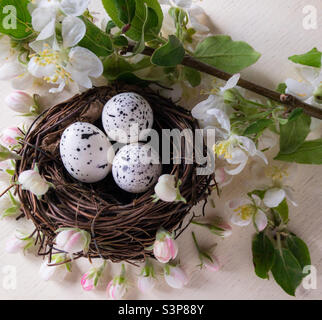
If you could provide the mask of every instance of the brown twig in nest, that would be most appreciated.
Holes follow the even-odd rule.
[[[37,230],[37,236],[40,247],[38,254],[51,256],[55,250],[55,231],[62,227],[76,227],[88,231],[92,236],[91,242],[88,253],[84,256],[90,259],[101,257],[115,262],[126,261],[130,262],[144,260],[147,255],[151,255],[147,248],[153,244],[157,230],[161,227],[167,230],[179,232],[183,222],[192,207],[202,200],[206,200],[212,189],[211,183],[214,179],[214,175],[204,176],[196,175],[197,164],[173,164],[163,166],[163,173],[171,173],[182,179],[181,194],[187,199],[187,205],[182,202],[168,203],[161,201],[154,203],[151,196],[155,193],[153,189],[143,194],[133,195],[125,192],[118,188],[113,179],[111,174],[103,181],[93,184],[84,184],[75,180],[66,172],[61,161],[59,151],[59,143],[61,135],[65,128],[76,121],[90,122],[101,127],[100,118],[103,106],[112,97],[121,92],[133,91],[139,93],[148,100],[154,112],[155,122],[154,129],[160,132],[161,129],[197,129],[198,125],[187,110],[175,105],[169,100],[161,97],[149,89],[119,84],[113,86],[95,88],[51,108],[43,116],[27,134],[21,152],[22,160],[18,161],[16,176],[21,172],[30,169],[36,161],[40,172],[54,187],[40,201],[28,191],[24,191],[20,186],[16,186],[22,205],[22,209],[26,217],[32,220]],[[194,149],[195,156],[198,150]],[[74,256],[79,258],[80,253]],[[185,147],[183,143],[183,152]]]

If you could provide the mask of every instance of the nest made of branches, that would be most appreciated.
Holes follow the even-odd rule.
[[[81,183],[70,176],[65,169],[60,157],[59,146],[61,135],[65,128],[77,121],[88,122],[101,127],[101,113],[106,102],[115,95],[122,92],[135,92],[143,96],[150,104],[154,113],[154,127],[158,132],[162,129],[189,129],[193,130],[198,129],[198,124],[191,116],[190,112],[178,106],[168,99],[161,97],[150,89],[127,85],[118,83],[110,86],[94,88],[65,102],[48,109],[26,134],[21,152],[22,160],[17,163],[17,177],[22,171],[32,169],[37,162],[40,173],[46,180],[54,185],[41,199],[17,186],[17,193],[21,201],[23,214],[34,223],[36,238],[39,245],[38,255],[48,255],[50,262],[52,254],[59,251],[55,246],[56,230],[63,227],[75,227],[88,231],[92,237],[88,252],[75,254],[74,259],[85,257],[89,259],[100,257],[115,262],[126,261],[131,262],[142,261],[152,252],[146,249],[153,244],[157,230],[162,227],[170,232],[174,231],[177,237],[188,224],[183,225],[184,220],[193,206],[202,200],[206,201],[212,189],[214,180],[214,175],[196,175],[197,164],[177,164],[163,165],[163,173],[173,174],[182,181],[181,193],[188,203],[178,202],[168,203],[163,201],[153,202],[154,188],[142,194],[133,195],[121,190],[115,183],[110,173],[103,181],[93,184]],[[182,154],[184,155],[185,143],[182,143]],[[198,151],[194,147],[194,154]]]

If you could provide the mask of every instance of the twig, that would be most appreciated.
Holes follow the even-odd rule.
[[[246,89],[251,91],[287,106],[291,109],[302,108],[306,114],[319,119],[322,119],[322,109],[317,108],[302,101],[291,95],[287,94],[281,94],[277,92],[243,79],[240,79],[238,83],[239,86]],[[202,62],[192,57],[193,56],[186,55],[183,60],[181,64],[188,67],[193,68],[199,71],[216,77],[227,81],[232,75],[226,72],[224,72],[208,64]],[[152,56],[155,50],[147,46],[141,54]],[[134,47],[131,43],[126,50],[129,52],[133,52]]]

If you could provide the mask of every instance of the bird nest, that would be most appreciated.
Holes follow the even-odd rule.
[[[143,96],[150,104],[154,113],[154,129],[160,132],[161,129],[190,129],[194,132],[198,128],[198,124],[191,116],[190,112],[148,89],[118,83],[111,86],[93,88],[45,111],[26,134],[21,151],[22,160],[18,161],[16,175],[37,165],[42,176],[54,186],[40,199],[18,186],[16,190],[22,204],[23,215],[35,225],[35,235],[39,246],[38,255],[50,256],[59,251],[55,246],[56,229],[66,227],[78,228],[88,231],[92,237],[88,252],[75,254],[74,259],[85,257],[90,260],[99,257],[115,262],[126,261],[130,262],[141,261],[153,254],[147,248],[153,244],[158,229],[163,228],[179,236],[192,219],[193,213],[185,220],[192,207],[203,200],[206,202],[215,182],[213,175],[197,175],[198,164],[175,164],[163,165],[163,173],[173,174],[182,181],[180,188],[181,194],[188,202],[153,202],[154,188],[142,194],[129,194],[118,187],[110,174],[102,181],[92,184],[81,183],[70,176],[65,169],[60,157],[59,146],[61,136],[66,127],[77,121],[88,122],[101,128],[101,113],[106,102],[115,95],[122,92],[135,92]],[[198,151],[193,145],[194,157]],[[185,143],[181,146],[184,156]],[[204,155],[207,147],[202,147]],[[193,140],[187,142],[193,144]]]

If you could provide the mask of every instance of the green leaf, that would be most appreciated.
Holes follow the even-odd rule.
[[[311,264],[311,260],[309,250],[307,246],[304,241],[292,234],[287,237],[287,241],[286,241],[288,249],[289,249],[298,261],[301,266],[302,270],[306,266],[312,265]]]
[[[128,41],[126,37],[122,36],[118,36],[113,39],[113,43],[115,46],[122,47],[127,47],[128,45]]]
[[[284,223],[287,223],[289,219],[288,220],[289,214],[289,210],[288,206],[287,201],[285,198],[279,205],[279,206],[273,209],[277,212]]]
[[[254,50],[251,46],[244,42],[238,41],[233,41],[230,36],[222,35],[218,35],[216,36],[212,36],[207,38],[200,43],[198,45],[194,54],[197,59],[201,61],[209,64],[223,71],[230,73],[237,73],[249,66],[253,64],[260,58],[260,54]]]
[[[288,119],[288,121],[290,121],[294,120],[302,114],[303,114],[303,109],[301,108],[297,108],[293,110],[292,111],[289,116]]]
[[[135,11],[136,5],[135,0],[113,0],[118,12],[118,16],[119,20],[123,22],[125,24],[130,24],[135,15]]]
[[[313,48],[312,50],[304,54],[300,55],[295,55],[288,58],[290,60],[295,63],[303,65],[310,66],[318,68],[322,67],[321,66],[322,52],[320,52],[317,48]]]
[[[269,279],[268,273],[271,269],[274,262],[274,247],[270,239],[262,232],[261,233],[256,234],[254,238],[252,243],[253,263],[255,268],[255,272],[257,276],[263,279]]]
[[[151,62],[156,65],[166,67],[173,67],[181,63],[183,59],[185,54],[185,50],[182,44],[179,39],[175,36],[174,35],[170,35],[167,43],[158,49],[154,52],[151,58]]]
[[[29,12],[27,7],[29,2],[28,0],[0,0],[0,33],[8,35],[14,38],[19,40],[24,39],[31,35],[33,31],[31,23],[31,16]],[[15,22],[16,20],[16,26]]]
[[[277,160],[289,162],[293,162],[303,164],[310,164],[321,165],[322,163],[322,139],[316,139],[318,140],[305,141],[295,152],[288,154],[284,154],[280,153],[273,159]]]
[[[187,80],[190,84],[192,87],[196,87],[200,85],[201,81],[201,76],[200,72],[195,69],[188,67],[185,66],[183,69],[183,73],[185,80]]]
[[[78,44],[80,46],[88,49],[98,56],[100,57],[104,57],[109,55],[113,52],[112,43],[110,36],[106,33],[104,32],[100,29],[94,24],[91,21],[84,17],[80,17],[84,22],[86,26],[86,33],[84,37]]]
[[[297,150],[299,147],[305,140],[310,131],[311,118],[305,114],[301,114],[301,115],[292,120],[290,120],[285,124],[280,126],[280,154],[289,154]]]
[[[253,123],[248,127],[246,129],[243,134],[244,135],[250,135],[259,133],[263,131],[274,123],[275,122],[271,119],[259,119]]]
[[[135,14],[130,24],[130,29],[126,33],[127,36],[133,40],[138,41],[141,39],[142,29],[145,19],[145,3],[155,13],[157,18],[157,22],[155,26],[148,28],[149,22],[147,25],[145,33],[145,41],[150,41],[156,38],[160,31],[162,25],[163,19],[163,14],[159,2],[156,0],[135,0]],[[104,7],[108,14],[118,27],[121,28],[124,26],[124,22],[121,21],[119,17],[119,11],[115,3],[115,0],[102,0]]]
[[[253,191],[248,193],[248,196],[251,197],[252,195],[256,195],[261,199],[263,200],[266,192],[266,190],[253,190]]]
[[[275,249],[275,255],[274,262],[271,270],[274,278],[276,282],[280,285],[285,292],[294,297],[296,289],[300,284],[302,280],[303,276],[302,269],[299,263],[290,250],[283,248],[281,250]]]
[[[114,21],[110,20],[111,21],[107,21],[109,22],[107,23],[105,32],[108,34],[110,34],[112,29],[116,27],[116,23],[115,25]]]
[[[277,88],[276,91],[282,94],[285,94],[286,93],[287,85],[284,83],[280,83]]]

